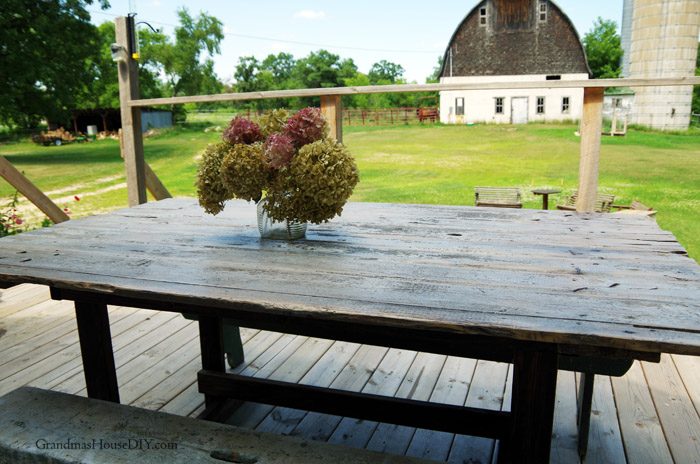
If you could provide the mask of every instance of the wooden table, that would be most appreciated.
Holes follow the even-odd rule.
[[[558,368],[559,359],[590,355],[611,359],[658,359],[661,352],[700,355],[700,268],[671,235],[646,217],[489,208],[379,204],[347,204],[342,217],[320,226],[311,225],[306,239],[293,242],[259,240],[253,205],[232,201],[219,217],[205,215],[192,199],[173,199],[80,219],[0,240],[0,282],[49,284],[54,298],[74,300],[89,396],[119,401],[106,305],[111,304],[198,314],[203,368],[197,377],[209,411],[215,411],[227,396],[355,417],[500,439],[499,462],[548,462]],[[222,352],[222,321],[224,317],[244,326],[342,340],[514,363],[511,412],[491,411],[352,393],[226,374]]]
[[[554,190],[539,189],[535,190],[530,191],[536,195],[542,195],[543,197],[543,205],[542,209],[547,211],[548,207],[548,197],[550,194],[554,194],[561,193],[561,190]]]

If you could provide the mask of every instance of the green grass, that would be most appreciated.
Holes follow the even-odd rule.
[[[348,127],[344,129],[344,140],[356,157],[361,171],[361,180],[351,201],[364,201],[474,205],[474,185],[499,186],[519,186],[524,192],[524,208],[541,208],[541,198],[529,193],[533,188],[556,188],[564,191],[561,195],[550,197],[550,204],[564,201],[564,195],[577,188],[580,140],[574,133],[578,127],[568,124],[530,124],[521,126],[489,125],[461,126],[444,126]],[[662,228],[672,231],[694,259],[700,259],[700,133],[696,129],[680,135],[630,130],[626,137],[602,137],[599,191],[616,194],[616,204],[629,204],[635,199],[658,210],[657,220]],[[43,147],[28,143],[0,146],[0,152],[45,192],[62,190],[50,198],[67,198],[66,205],[76,216],[123,207],[127,204],[125,187],[116,188],[125,182],[123,166],[117,142],[109,140],[90,144]],[[206,144],[217,141],[219,133],[203,133],[205,125],[171,130],[145,141],[145,158],[174,196],[194,196],[193,178],[196,168],[195,157],[202,152]],[[13,190],[5,183],[0,183],[0,199],[9,197]],[[81,202],[73,200],[72,195],[80,195]]]

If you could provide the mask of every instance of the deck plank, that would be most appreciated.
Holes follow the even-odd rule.
[[[640,364],[636,361],[624,377],[611,377],[617,407],[620,426],[624,439],[625,451],[629,462],[644,464],[672,464],[673,460],[667,445],[662,428],[655,409],[653,401]]]
[[[273,332],[242,329],[246,361],[232,372],[357,391],[382,392],[404,398],[456,401],[460,395],[467,405],[484,404],[508,410],[511,371],[509,365],[281,334]],[[700,358],[680,355],[663,355],[661,364],[636,363],[623,378],[596,377],[590,454],[585,462],[659,463],[698,462],[700,427]],[[109,307],[111,327],[123,401],[138,406],[191,416],[202,410],[203,402],[194,378],[200,367],[196,325],[176,314],[120,307]],[[48,300],[48,292],[40,286],[24,284],[0,292],[0,327],[8,331],[0,337],[0,395],[26,384],[84,394],[84,383],[79,346],[75,337],[72,306]],[[334,441],[389,453],[418,455],[451,462],[493,462],[496,454],[492,441],[442,433],[276,407],[246,403],[229,421],[312,439]],[[569,372],[559,372],[551,463],[576,462],[575,375]],[[152,373],[147,379],[140,378],[146,370]]]
[[[667,442],[674,460],[678,463],[700,463],[700,420],[670,355],[663,354],[659,364],[642,362],[643,369],[666,437]]]

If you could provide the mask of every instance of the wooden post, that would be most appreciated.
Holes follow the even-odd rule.
[[[595,206],[598,183],[602,121],[604,88],[600,87],[584,88],[583,113],[581,123],[581,137],[580,158],[578,192],[577,211],[591,212],[595,211]]]
[[[117,43],[128,51],[126,60],[118,62],[120,102],[127,188],[129,206],[135,206],[147,202],[145,166],[141,121],[141,109],[137,107],[130,107],[129,102],[140,99],[140,95],[138,83],[138,63],[132,59],[132,50],[129,50],[129,35],[130,31],[129,24],[133,24],[133,18],[120,17],[115,20],[116,37]]]
[[[146,185],[147,189],[157,201],[168,198],[172,198],[172,196],[164,185],[157,176],[148,163],[144,162]],[[118,134],[120,145],[120,150],[122,159],[125,159],[124,152],[123,133],[122,129],[119,129]]]
[[[342,97],[339,95],[331,95],[327,96],[321,96],[321,110],[324,116],[328,119],[330,127],[330,136],[335,138],[338,142],[342,142]]]
[[[8,161],[4,157],[0,156],[0,175],[12,186],[36,206],[55,223],[60,223],[70,219],[68,215],[59,207],[54,203],[39,189]]]

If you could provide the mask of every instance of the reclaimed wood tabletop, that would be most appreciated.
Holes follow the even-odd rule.
[[[206,215],[193,199],[170,199],[85,218],[0,239],[0,283],[42,283],[56,288],[216,308],[247,309],[270,317],[292,315],[338,322],[351,321],[386,327],[409,327],[453,334],[467,334],[586,347],[599,347],[655,353],[663,352],[700,355],[700,268],[671,233],[663,230],[651,218],[578,212],[397,204],[348,203],[340,217],[322,225],[310,225],[306,239],[291,241],[260,240],[255,223],[255,205],[232,200],[218,217]]]

